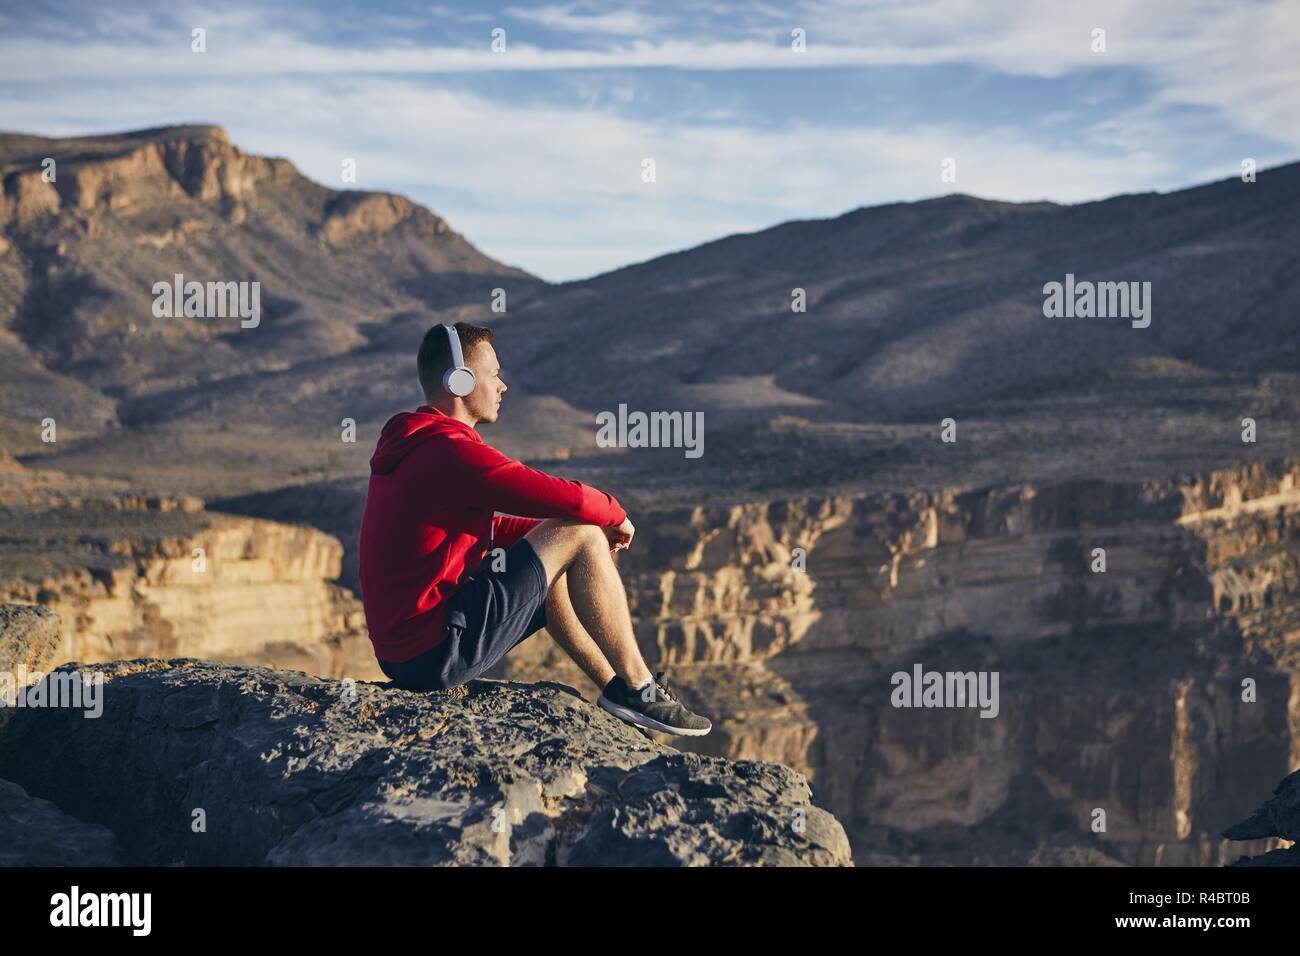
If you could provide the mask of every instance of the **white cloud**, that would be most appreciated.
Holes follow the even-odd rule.
[[[742,231],[760,229],[788,219],[834,216],[857,206],[959,191],[1006,199],[1086,200],[1133,188],[1133,182],[1164,184],[1171,171],[1161,161],[1115,150],[1109,158],[1083,148],[1065,154],[1008,129],[990,129],[976,137],[936,125],[860,130],[802,124],[780,132],[719,124],[707,127],[647,121],[567,107],[532,108],[491,101],[465,92],[423,88],[402,78],[356,77],[321,87],[293,77],[276,80],[196,81],[167,87],[145,82],[106,93],[96,104],[96,129],[121,129],[200,119],[225,124],[237,144],[251,152],[288,156],[309,176],[338,189],[341,158],[357,159],[360,188],[390,188],[422,200],[486,253],[552,279],[580,277]],[[58,134],[84,132],[85,95],[54,90],[39,104],[0,100],[11,125]],[[959,161],[956,185],[940,183],[940,161],[950,155]],[[641,183],[640,162],[647,155],[657,162],[658,183]]]
[[[486,25],[480,46],[467,48],[404,43],[387,48],[345,49],[314,43],[272,27],[253,9],[187,10],[185,16],[208,30],[209,53],[190,53],[188,31],[167,32],[139,18],[117,21],[130,27],[131,42],[72,44],[12,35],[0,38],[0,81],[29,82],[35,77],[56,75],[60,81],[138,77],[240,77],[307,73],[325,75],[353,73],[422,74],[662,67],[702,70],[789,69],[970,64],[1007,75],[1055,77],[1072,70],[1124,66],[1147,70],[1156,84],[1156,102],[1210,107],[1229,116],[1241,129],[1300,147],[1300,6],[1291,0],[1246,3],[1175,0],[1096,0],[1088,4],[1045,3],[1041,0],[1009,0],[992,9],[984,0],[935,0],[887,4],[818,0],[788,14],[769,9],[770,38],[746,25],[741,40],[699,31],[655,39],[624,39],[663,29],[663,19],[631,9],[589,15],[575,12],[576,4],[512,9],[516,15],[593,34],[610,34],[603,49],[547,49],[512,41],[504,53],[492,53]],[[808,52],[793,54],[787,44],[791,24],[808,29]],[[1091,29],[1107,29],[1107,53],[1091,52]]]
[[[1157,104],[1202,106],[1220,111],[1241,129],[1300,147],[1300,5],[1290,0],[1142,0],[1092,0],[1086,4],[1021,0],[1007,0],[994,6],[980,0],[930,0],[897,4],[863,3],[846,0],[816,0],[807,8],[810,48],[824,42],[854,46],[867,43],[887,63],[922,65],[962,62],[1007,75],[1057,77],[1071,70],[1127,66],[1148,72],[1155,86],[1154,99]],[[1106,29],[1107,52],[1092,52],[1092,29]]]
[[[579,12],[580,4],[546,5],[538,8],[509,7],[503,13],[513,18],[537,23],[553,30],[584,34],[590,33],[631,36],[646,36],[657,32],[671,23],[668,19],[629,8],[592,14]]]

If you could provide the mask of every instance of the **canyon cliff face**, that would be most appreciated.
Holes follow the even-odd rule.
[[[336,583],[344,549],[338,540],[311,527],[208,512],[199,498],[145,494],[120,483],[12,467],[0,474],[0,518],[7,532],[0,544],[0,601],[43,605],[58,613],[63,626],[52,664],[183,654],[215,660],[294,668],[325,676],[381,679],[364,626],[364,614],[356,596]]]
[[[673,740],[673,745],[731,759],[780,761],[810,778],[819,801],[845,823],[858,862],[1222,864],[1283,845],[1264,835],[1234,847],[1218,835],[1300,762],[1300,462],[1288,460],[1214,472],[1180,481],[1134,483],[1090,481],[698,507],[644,515],[634,549],[620,555],[640,645],[717,725],[705,741]],[[11,534],[0,554],[0,600],[44,604],[62,619],[52,664],[180,655],[288,668],[326,676],[379,680],[357,597],[336,583],[344,551],[338,539],[306,526],[209,512],[192,496],[145,495],[118,483],[21,468],[11,463],[0,474],[0,506]],[[891,675],[923,670],[999,672],[998,715],[982,719],[975,708],[895,708]],[[507,658],[502,676],[531,680],[560,679],[594,691],[545,635],[537,635]],[[1105,832],[1091,832],[1097,810],[1105,811]],[[1105,572],[1094,571],[1097,547],[1105,550]]]
[[[813,499],[643,514],[634,548],[620,556],[642,647],[715,719],[715,733],[697,744],[704,753],[780,760],[808,775],[824,803],[847,825],[858,862],[1118,862],[1142,865],[1216,865],[1278,844],[1231,847],[1219,836],[1300,760],[1300,464],[1293,460],[1220,471],[1181,481],[1118,483],[1100,481]],[[1000,710],[995,718],[981,718],[977,708],[911,709],[891,706],[891,674],[924,670],[1000,672]],[[511,676],[559,674],[580,683],[547,643],[533,640],[504,669]],[[1105,551],[1105,572],[1093,571],[1097,547]],[[1105,832],[1091,831],[1099,809],[1105,813]]]

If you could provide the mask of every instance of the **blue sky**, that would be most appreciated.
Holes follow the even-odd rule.
[[[1074,2],[1046,0],[914,0],[906,2],[503,3],[335,2],[213,5],[145,0],[117,10],[95,0],[33,4],[0,0],[0,128],[51,135],[83,134],[189,122],[220,123],[246,151],[289,157],[307,176],[340,189],[343,159],[356,159],[358,188],[398,191],[428,206],[489,255],[553,281],[574,280],[731,234],[798,219],[834,216],[860,206],[962,192],[995,199],[1079,202],[1124,192],[1168,190],[1237,174],[1245,156],[1265,167],[1300,157],[1300,3],[1293,0]],[[190,52],[193,28],[207,30],[207,53]],[[957,183],[939,178],[944,158],[956,159]],[[642,160],[655,159],[657,182],[642,182]],[[491,51],[492,30],[505,30],[505,52]],[[1106,52],[1092,51],[1095,28],[1106,30]],[[790,49],[795,29],[805,31],[806,52]]]

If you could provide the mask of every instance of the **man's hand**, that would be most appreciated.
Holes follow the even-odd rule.
[[[605,532],[607,539],[611,546],[611,554],[619,550],[629,547],[636,529],[626,517],[623,523],[617,527],[602,526],[602,530]]]

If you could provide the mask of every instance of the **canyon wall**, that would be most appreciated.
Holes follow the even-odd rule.
[[[145,495],[110,481],[70,478],[58,472],[12,468],[0,475],[0,518],[6,533],[0,540],[0,602],[43,605],[58,613],[62,623],[61,643],[52,664],[179,656],[298,669],[322,676],[384,679],[374,663],[359,600],[337,582],[344,548],[338,540],[311,527],[205,511],[202,500],[188,496]]]
[[[620,555],[641,645],[716,723],[714,735],[685,745],[720,756],[777,760],[801,770],[851,834],[858,862],[1219,864],[1278,845],[1232,846],[1219,836],[1300,760],[1300,462],[1288,461],[1230,469],[1180,481],[1125,483],[1096,481],[787,501],[642,514],[635,548]],[[998,716],[983,719],[976,708],[902,708],[891,705],[891,674],[923,670],[999,672]],[[513,676],[557,675],[591,689],[545,640],[532,640],[503,671]]]
[[[641,646],[716,724],[709,738],[671,743],[709,755],[779,761],[810,777],[820,801],[846,825],[858,863],[1222,864],[1283,845],[1275,838],[1231,845],[1220,836],[1300,760],[1300,461],[1228,469],[1178,481],[1135,483],[1094,481],[831,497],[661,511],[642,515],[635,548],[619,555]],[[143,495],[108,482],[11,467],[0,471],[0,600],[46,605],[62,618],[60,661],[184,656],[301,670],[323,676],[379,680],[356,596],[336,583],[344,551],[338,539],[303,525],[208,512],[198,498]],[[977,707],[894,707],[892,676],[922,670],[998,673],[998,714],[982,718]],[[595,690],[543,634],[513,652],[499,673],[516,679],[563,679],[593,697]]]

